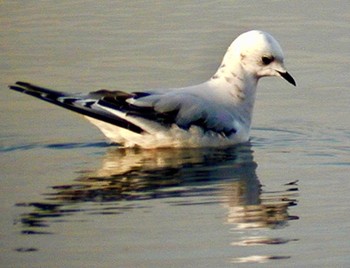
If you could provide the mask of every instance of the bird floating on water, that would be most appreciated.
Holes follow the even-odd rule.
[[[196,85],[187,87],[167,89],[154,89],[129,93],[120,91],[99,90],[86,94],[75,94],[56,91],[24,82],[18,82],[9,88],[35,97],[81,114],[100,129],[111,142],[127,147],[157,148],[162,147],[209,147],[228,146],[248,141],[258,80],[262,77],[269,76],[281,77],[296,86],[295,79],[285,70],[283,52],[278,42],[269,34],[262,31],[254,30],[242,34],[232,42],[225,54],[220,66],[214,75],[206,82]]]

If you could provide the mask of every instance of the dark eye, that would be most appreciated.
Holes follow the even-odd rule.
[[[262,59],[262,63],[265,65],[267,65],[274,61],[274,57],[272,56],[263,56]]]

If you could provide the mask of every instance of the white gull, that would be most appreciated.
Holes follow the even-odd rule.
[[[277,76],[285,79],[292,84],[296,85],[294,80],[284,67],[284,55],[279,43],[269,34],[262,31],[254,30],[242,34],[230,45],[217,72],[207,81],[198,85],[180,88],[168,89],[155,89],[129,93],[118,91],[99,90],[86,94],[75,94],[56,91],[36,86],[30,83],[20,82],[10,86],[10,89],[25,93],[84,115],[87,119],[101,130],[111,142],[127,147],[136,146],[146,148],[173,147],[201,147],[228,146],[248,141],[258,80],[262,77],[269,76]]]

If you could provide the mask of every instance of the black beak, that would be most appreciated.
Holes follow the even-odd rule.
[[[281,76],[282,77],[290,83],[295,86],[296,86],[296,83],[293,77],[287,72],[279,72],[279,73]]]

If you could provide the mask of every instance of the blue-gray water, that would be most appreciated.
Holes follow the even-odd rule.
[[[193,1],[162,2],[77,1],[4,1],[0,3],[1,40],[0,63],[0,140],[1,144],[0,231],[0,267],[229,267],[238,266],[261,267],[347,267],[350,263],[350,211],[349,207],[350,175],[350,78],[349,74],[350,52],[350,4],[346,1]],[[270,32],[279,40],[285,52],[286,66],[297,82],[298,88],[293,88],[282,79],[272,78],[260,80],[255,110],[251,143],[227,149],[165,150],[125,150],[106,144],[102,135],[91,125],[72,113],[6,89],[8,84],[22,80],[70,92],[85,92],[103,88],[131,91],[155,87],[175,87],[196,84],[210,77],[216,69],[227,47],[237,35],[249,29],[260,29]]]

